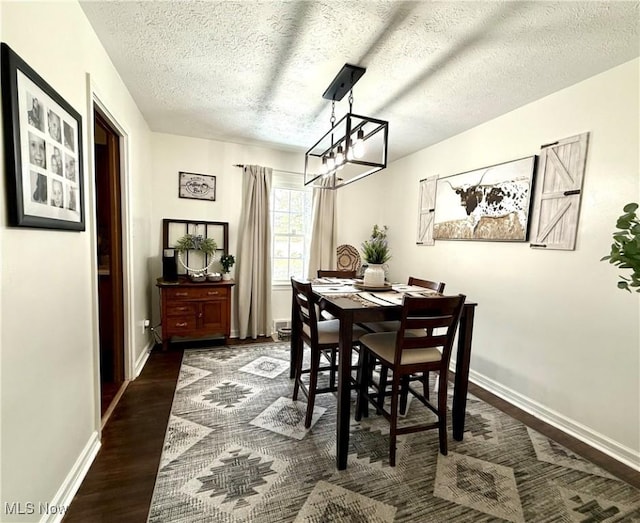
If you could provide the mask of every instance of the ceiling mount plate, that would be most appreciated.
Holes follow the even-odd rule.
[[[345,64],[336,76],[324,93],[323,98],[336,101],[340,101],[348,91],[349,92],[366,71],[366,68],[361,67],[349,64]]]

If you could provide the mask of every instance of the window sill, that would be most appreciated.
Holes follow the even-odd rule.
[[[283,282],[276,282],[272,283],[272,290],[288,290],[292,287],[290,282],[281,281]]]

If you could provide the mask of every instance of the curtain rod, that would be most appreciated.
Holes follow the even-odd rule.
[[[288,174],[300,175],[304,175],[304,173],[302,172],[298,172],[285,170],[277,169],[273,169],[271,170],[275,171]],[[232,166],[242,168],[247,167],[243,164],[235,164]]]

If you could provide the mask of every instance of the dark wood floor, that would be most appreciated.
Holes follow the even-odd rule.
[[[174,345],[168,352],[154,349],[140,376],[128,386],[102,432],[102,447],[64,518],[63,523],[81,522],[102,523],[145,523],[151,500],[166,429],[183,352],[180,346]],[[593,462],[636,487],[640,489],[640,476],[637,472],[551,426],[544,423],[475,385],[470,384],[470,392],[480,398]],[[247,343],[231,339],[229,344]],[[261,342],[272,340],[264,337]]]

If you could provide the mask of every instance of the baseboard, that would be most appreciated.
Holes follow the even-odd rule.
[[[231,330],[230,334],[229,339],[239,339],[239,331],[237,330]],[[262,334],[258,336],[268,337],[273,335],[273,333],[267,334],[269,335],[263,334]]]
[[[546,423],[555,427],[624,464],[640,472],[640,454],[632,449],[620,444],[606,436],[594,431],[588,427],[565,416],[477,372],[470,369],[469,380],[477,385]]]
[[[96,431],[91,434],[89,440],[56,494],[50,504],[43,509],[44,513],[39,523],[60,523],[85,477],[99,450],[101,445],[98,432]]]
[[[133,379],[137,378],[140,374],[146,363],[155,344],[154,340],[149,340],[141,353],[135,363],[134,368],[134,374]]]

